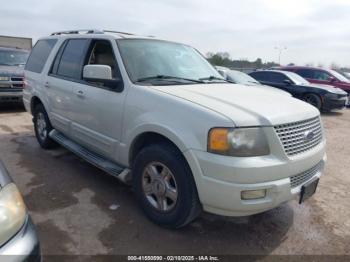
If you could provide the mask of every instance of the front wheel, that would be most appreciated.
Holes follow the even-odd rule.
[[[49,132],[53,129],[49,120],[48,116],[44,107],[41,103],[35,107],[34,112],[34,118],[33,118],[35,134],[38,142],[42,148],[47,149],[53,148],[53,147],[57,146],[56,142],[49,137]]]
[[[304,96],[304,101],[312,105],[318,109],[319,110],[321,110],[322,106],[322,102],[320,97],[318,95],[314,94],[308,94]]]
[[[180,152],[175,147],[165,144],[160,145],[155,145],[144,148],[137,156],[134,162],[133,169],[133,186],[138,202],[145,213],[150,220],[160,225],[171,228],[179,228],[184,226],[189,223],[199,215],[201,209],[194,180],[190,169],[186,161]]]

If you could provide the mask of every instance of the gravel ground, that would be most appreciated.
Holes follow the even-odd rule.
[[[350,110],[345,110],[341,113],[330,113],[322,116],[326,131],[328,160],[325,173],[321,180],[316,195],[302,205],[292,201],[266,213],[242,218],[226,218],[205,214],[184,229],[174,231],[161,228],[148,221],[137,206],[131,189],[65,150],[60,148],[50,151],[40,149],[35,139],[30,115],[17,107],[0,107],[0,156],[23,194],[30,213],[37,227],[44,255],[73,254],[71,255],[122,254],[144,255],[149,254],[220,254],[255,254],[264,257],[271,254],[286,255],[294,254],[305,255],[350,255],[350,176],[349,172],[350,162]]]

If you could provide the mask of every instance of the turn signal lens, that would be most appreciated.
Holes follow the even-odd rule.
[[[230,145],[228,140],[228,136],[229,130],[228,128],[212,128],[209,133],[208,146],[210,151],[213,152],[225,152],[229,150],[230,149]]]
[[[244,200],[251,200],[265,198],[266,196],[266,189],[263,189],[259,190],[252,190],[242,191],[241,194],[241,199]]]

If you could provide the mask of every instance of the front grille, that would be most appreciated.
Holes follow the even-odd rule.
[[[11,81],[15,81],[14,82],[18,81],[22,82],[23,81],[23,77],[11,77]]]
[[[274,127],[283,145],[285,151],[288,156],[293,156],[298,154],[309,150],[318,145],[322,140],[322,129],[320,119],[319,117],[315,117],[310,119],[296,122],[278,125]]]
[[[291,185],[292,189],[293,188],[297,187],[305,183],[318,173],[317,172],[323,169],[324,163],[323,161],[322,161],[317,164],[317,165],[306,171],[297,175],[290,177]]]

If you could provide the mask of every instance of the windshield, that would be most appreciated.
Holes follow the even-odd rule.
[[[343,82],[350,83],[349,79],[348,79],[339,73],[333,70],[330,70],[330,71],[333,75],[335,77],[339,80]]]
[[[127,71],[132,82],[144,83],[145,82],[157,85],[161,85],[167,82],[171,84],[177,84],[185,82],[193,84],[196,83],[204,83],[204,80],[211,81],[219,81],[223,82],[223,78],[203,56],[193,48],[186,45],[159,40],[139,39],[119,39],[117,41],[122,58]]]
[[[27,52],[22,51],[6,50],[0,50],[0,65],[17,66],[21,65],[25,65],[26,62],[29,55],[29,53]]]
[[[295,84],[300,85],[308,85],[311,83],[305,79],[297,74],[292,72],[286,72],[288,71],[284,72]]]
[[[225,72],[230,79],[228,80],[231,80],[238,84],[251,85],[260,85],[260,83],[250,76],[242,72],[230,70],[228,70]]]

